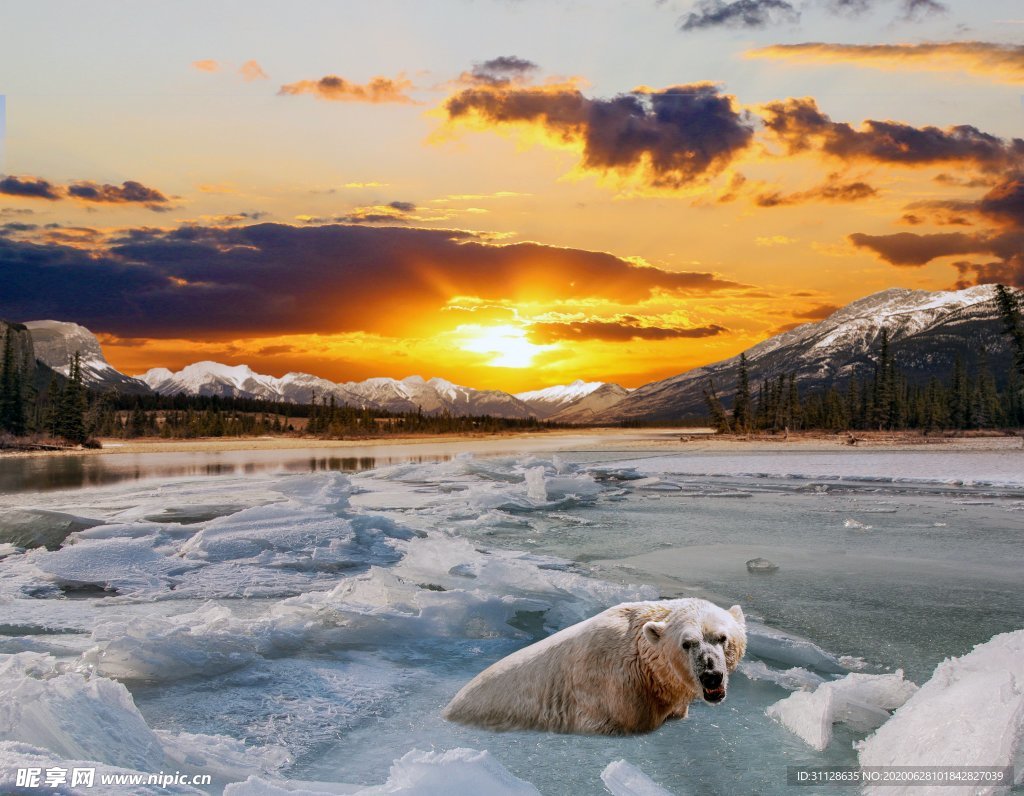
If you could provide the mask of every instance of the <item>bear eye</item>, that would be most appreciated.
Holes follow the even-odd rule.
[[[686,650],[690,650],[693,646],[693,642],[689,640],[684,640],[682,643],[682,649]]]
[[[719,635],[713,639],[712,643],[716,645],[725,645],[727,638],[725,635]]]

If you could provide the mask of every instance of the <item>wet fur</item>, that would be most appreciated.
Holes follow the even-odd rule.
[[[718,668],[723,677],[723,687],[746,649],[744,615],[737,605],[727,611],[701,599],[623,603],[498,661],[467,684],[446,707],[443,715],[449,720],[493,730],[540,730],[567,733],[619,735],[651,732],[670,718],[685,718],[689,704],[704,694],[699,678],[703,672]],[[725,643],[713,651],[703,638],[725,635]],[[703,641],[684,651],[682,641],[698,637]]]

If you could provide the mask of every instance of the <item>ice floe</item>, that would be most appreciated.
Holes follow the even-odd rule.
[[[839,680],[822,683],[813,691],[796,691],[788,697],[768,707],[766,713],[818,751],[824,750],[832,740],[832,724],[843,723],[858,732],[869,732],[884,724],[889,718],[889,712],[903,704],[918,690],[916,685],[904,679],[902,670],[893,673],[879,675],[852,673]]]

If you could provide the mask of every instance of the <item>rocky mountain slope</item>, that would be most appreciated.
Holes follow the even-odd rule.
[[[833,384],[843,385],[853,376],[870,377],[876,361],[882,329],[888,330],[894,363],[912,380],[923,381],[933,377],[948,378],[958,354],[972,368],[984,350],[994,373],[1006,372],[1010,356],[1009,340],[1003,334],[993,285],[981,285],[958,291],[932,292],[897,288],[883,291],[850,303],[820,322],[805,324],[755,345],[746,351],[752,388],[756,390],[761,380],[795,372],[801,391],[824,390]],[[707,414],[702,392],[712,381],[728,408],[738,375],[738,356],[640,387],[615,405],[593,417],[595,422],[660,421],[698,417]]]

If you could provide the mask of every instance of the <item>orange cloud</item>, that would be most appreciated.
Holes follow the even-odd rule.
[[[249,60],[242,64],[239,71],[245,81],[250,82],[257,80],[265,80],[269,78],[256,60]]]
[[[282,85],[278,93],[282,95],[291,95],[310,94],[318,99],[337,102],[392,103],[412,104],[416,102],[406,92],[413,87],[413,83],[401,75],[395,78],[379,76],[372,78],[367,84],[357,84],[335,75],[328,75],[318,80],[304,80]]]
[[[1005,83],[1016,84],[1024,83],[1024,46],[975,41],[962,42],[929,42],[918,44],[882,44],[860,45],[823,43],[817,42],[770,46],[745,52],[745,57],[795,61],[807,63],[834,63],[896,71],[909,70],[940,72],[960,71]]]
[[[192,67],[200,71],[211,73],[216,72],[220,70],[220,64],[218,61],[211,59],[205,59],[203,60],[198,60],[191,63]]]

